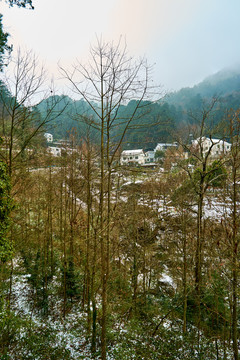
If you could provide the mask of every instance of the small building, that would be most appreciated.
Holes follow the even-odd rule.
[[[155,163],[155,154],[154,150],[146,150],[145,153],[145,164],[154,163]]]
[[[201,148],[204,155],[208,153],[210,150],[210,156],[213,158],[217,158],[229,152],[230,152],[232,144],[224,140],[211,138],[203,137],[201,137],[197,139],[192,141],[192,146],[198,150]]]
[[[52,147],[47,147],[47,152],[54,156],[55,157],[61,156],[61,148],[59,147],[50,146]]]
[[[44,137],[45,137],[48,143],[52,143],[53,141],[53,135],[49,133],[44,133]]]
[[[154,151],[154,152],[159,151],[165,151],[170,148],[176,148],[178,147],[177,143],[158,143],[155,148]]]
[[[143,165],[145,162],[145,155],[143,150],[141,149],[137,149],[135,150],[126,150],[122,151],[120,159],[120,164],[123,165]]]

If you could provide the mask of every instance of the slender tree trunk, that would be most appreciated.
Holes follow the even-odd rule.
[[[52,204],[53,200],[52,195],[52,169],[51,164],[52,166],[52,161],[50,162],[49,175],[49,187],[48,206],[48,219],[49,225],[48,229],[49,233],[50,251],[50,257],[51,271],[52,276],[54,271],[53,256],[53,229],[52,210]]]
[[[198,204],[197,225],[197,239],[196,250],[195,271],[195,285],[197,294],[200,295],[201,289],[202,276],[201,272],[202,264],[202,253],[203,233],[203,223],[202,225],[203,217],[203,195],[202,191],[199,195]]]
[[[68,203],[67,205],[68,200],[67,193],[66,179],[66,175],[65,173],[64,179],[65,183],[64,199],[65,199],[64,206],[64,215],[63,234],[63,318],[65,319],[66,314],[67,298],[67,286],[66,282],[67,262],[66,243],[67,223],[67,213]]]
[[[195,276],[195,283],[197,303],[198,313],[197,325],[198,331],[198,349],[200,353],[200,339],[201,317],[201,307],[202,285],[202,255],[203,233],[203,209],[204,193],[203,189],[204,185],[204,177],[201,175],[198,198],[198,202],[197,225],[197,240],[196,253]]]
[[[91,350],[93,355],[95,356],[96,350],[96,330],[97,310],[96,306],[95,289],[95,276],[96,268],[97,248],[97,237],[96,228],[95,230],[94,236],[93,253],[93,262],[92,267],[91,286],[91,292],[92,312],[92,333]]]
[[[237,183],[236,174],[236,168],[234,167],[232,171],[233,173],[233,208],[232,219],[233,225],[232,223],[233,228],[232,243],[232,338],[233,344],[234,360],[239,360],[238,353],[238,340],[237,331],[238,333],[237,326],[238,319],[237,312],[237,307],[238,297],[237,293],[238,281],[238,250],[237,227],[237,196],[236,181]]]
[[[186,223],[185,219],[184,214],[182,214],[183,234],[182,233],[183,239],[183,334],[185,334],[187,329],[187,246],[186,227]]]
[[[90,271],[89,267],[90,249],[90,238],[91,218],[92,200],[91,191],[92,182],[91,165],[91,157],[90,140],[88,136],[87,143],[87,219],[86,240],[86,257],[85,276],[86,280],[85,281],[85,285],[84,298],[86,297],[87,306],[88,324],[88,332],[90,332],[91,322],[90,298]],[[85,303],[85,298],[84,301]]]
[[[105,124],[104,113],[104,84],[103,65],[101,61],[100,70],[101,68],[101,152],[100,159],[101,163],[100,168],[100,199],[99,206],[100,228],[100,233],[101,255],[101,270],[102,292],[102,309],[101,332],[101,354],[102,360],[106,360],[106,328],[107,306],[107,283],[106,274],[107,270],[106,265],[106,250],[105,246],[104,225],[104,191],[104,157],[105,153],[104,144],[104,128]],[[100,60],[102,61],[102,56],[101,56]]]

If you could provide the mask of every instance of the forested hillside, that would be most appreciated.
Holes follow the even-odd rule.
[[[219,110],[215,117],[216,118],[215,123],[221,122],[221,118],[226,110],[232,108],[236,110],[239,108],[240,98],[240,69],[230,70],[223,70],[211,76],[210,76],[200,83],[191,88],[184,88],[177,92],[169,94],[167,98],[167,102],[173,105],[177,108],[179,112],[185,113],[189,111],[198,111],[202,109],[204,104],[214,98],[217,98],[219,103],[218,106]],[[186,122],[186,117],[184,117],[184,118]]]
[[[219,99],[216,108],[211,120],[214,125],[216,135],[220,137],[224,136],[224,126],[222,123],[226,116],[227,109],[238,109],[240,102],[240,72],[236,70],[235,71],[225,70],[209,77],[199,84],[191,88],[184,88],[177,92],[168,94],[159,101],[153,103],[145,109],[143,108],[136,113],[133,121],[124,139],[123,148],[153,147],[159,142],[169,142],[174,140],[176,131],[184,125],[193,124],[195,119],[190,115],[194,112],[200,114],[203,108],[212,101],[213,98]],[[97,120],[93,110],[83,99],[74,101],[66,96],[62,96],[56,111],[62,111],[61,115],[47,127],[47,131],[53,133],[55,139],[64,138],[75,128],[80,136],[83,137],[86,130],[86,124],[89,124],[89,119]],[[118,137],[122,132],[121,123],[128,118],[136,104],[136,100],[131,100],[128,104],[122,105],[118,117],[119,125],[117,124],[111,131],[113,137]],[[50,98],[37,105],[37,109],[45,116],[49,103],[54,100]],[[98,142],[98,136],[97,131],[92,134],[93,139]]]
[[[194,112],[200,114],[203,108],[212,101],[213,98],[217,98],[218,102],[211,120],[215,128],[215,132],[218,137],[224,136],[224,120],[228,109],[238,109],[240,102],[240,75],[237,71],[233,72],[229,71],[223,71],[208,78],[201,83],[191,88],[186,88],[174,93],[169,94],[159,101],[142,108],[137,111],[124,139],[123,148],[153,147],[159,142],[170,142],[174,140],[176,132],[180,128],[185,125],[194,123],[194,118],[190,115]],[[35,108],[41,115],[42,119],[49,118],[43,130],[53,134],[55,140],[67,138],[74,130],[78,135],[83,140],[91,121],[98,121],[94,112],[90,105],[83,99],[77,100],[73,100],[68,96],[63,95],[59,96],[54,95],[40,102]],[[121,106],[115,126],[111,131],[112,136],[118,138],[122,132],[121,123],[125,121],[136,105],[137,100],[132,100],[127,104]],[[1,83],[1,90],[0,107],[11,97],[3,82]],[[99,134],[96,127],[91,132],[91,138],[97,144],[99,140]]]
[[[17,179],[11,193],[14,198],[15,208],[12,212],[12,222],[9,233],[12,261],[1,261],[1,352],[12,359],[102,359],[101,353],[103,264],[108,264],[107,271],[106,325],[107,359],[200,359],[233,359],[233,322],[234,292],[238,297],[239,288],[233,288],[239,260],[235,251],[238,244],[239,190],[239,144],[229,155],[212,164],[208,157],[193,151],[188,160],[181,159],[181,148],[174,154],[168,153],[165,157],[164,169],[149,170],[138,168],[112,166],[111,189],[104,182],[104,225],[110,215],[110,228],[104,227],[104,249],[99,220],[99,191],[101,183],[99,148],[90,143],[76,145],[74,152],[55,158],[45,152],[44,148],[38,148],[38,153],[15,163],[12,179]],[[107,213],[107,195],[110,199],[111,214]],[[189,165],[195,169],[189,174]],[[171,171],[171,163],[175,164]]]
[[[223,70],[211,76],[210,76],[200,83],[191,88],[184,88],[177,92],[170,94],[168,98],[169,102],[174,104],[189,108],[192,100],[193,107],[197,105],[200,99],[208,99],[214,97],[224,98],[234,94],[239,94],[240,90],[240,69],[230,70]],[[233,106],[229,102],[228,107]]]
[[[142,146],[145,148],[153,146],[159,141],[171,141],[175,126],[174,114],[175,108],[163,102],[159,103],[152,103],[146,102],[136,113],[125,137],[123,146],[129,146],[135,148]],[[47,110],[50,102],[58,100],[58,105],[55,110],[63,112],[54,120],[50,122],[45,130],[53,134],[55,139],[67,138],[72,130],[76,130],[79,136],[84,139],[85,134],[92,121],[98,122],[99,120],[93,110],[83,99],[74,101],[67,96],[61,96],[47,99],[40,103],[37,108],[43,116],[46,116]],[[111,136],[117,140],[121,135],[127,120],[135,107],[138,100],[132,100],[126,105],[121,105],[116,119],[114,128],[111,131]],[[97,130],[97,126],[94,126],[95,130],[92,131],[92,140],[99,143],[99,134]]]
[[[158,102],[151,100],[152,88],[148,89],[149,75],[145,61],[133,64],[120,42],[116,45],[102,41],[92,48],[89,66],[79,73],[84,76],[81,82],[66,70],[66,79],[75,85],[80,100],[73,100],[69,97],[52,94],[35,105],[32,100],[42,85],[35,57],[20,53],[16,62],[14,85],[10,88],[1,82],[0,212],[0,349],[1,359],[22,360],[78,360],[82,359],[121,360],[144,359],[239,360],[239,286],[240,202],[239,195],[240,173],[240,112],[227,100],[239,93],[232,79],[219,80],[214,88],[226,89],[220,102],[205,91],[208,84],[182,91]],[[155,146],[157,142],[174,141],[175,146],[162,153],[155,167],[120,166],[119,158],[123,148]],[[49,149],[43,135],[45,131],[53,132],[55,139],[63,139],[59,154],[55,156]],[[230,143],[227,151],[220,151],[220,145],[227,139]],[[92,85],[91,91],[85,91],[90,79]],[[207,134],[210,146],[203,145]],[[212,155],[214,146],[218,149],[217,156]],[[218,133],[220,141],[213,139]]]

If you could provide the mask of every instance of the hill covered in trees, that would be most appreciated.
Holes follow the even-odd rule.
[[[91,107],[84,99],[74,100],[66,96],[55,96],[43,101],[37,106],[38,110],[45,118],[51,103],[59,101],[52,115],[54,118],[57,111],[61,114],[54,120],[49,122],[46,130],[52,133],[56,139],[66,137],[74,130],[80,138],[84,139],[87,129],[91,128],[91,138],[97,143],[99,139],[98,128],[99,119],[93,109],[98,107],[97,103]],[[129,143],[134,147],[138,147],[140,143],[145,147],[153,146],[157,141],[166,141],[171,138],[171,133],[174,128],[174,107],[170,106],[166,102],[157,103],[143,102],[141,106],[136,113],[125,137],[124,144]],[[111,136],[117,140],[122,133],[126,122],[139,100],[131,100],[125,105],[120,105],[114,126],[111,130]]]
[[[204,107],[211,102],[214,97],[218,99],[212,119],[212,124],[216,129],[215,133],[220,137],[223,136],[224,120],[226,109],[238,109],[240,104],[240,70],[237,69],[233,70],[223,70],[214,75],[210,76],[200,83],[191,88],[184,88],[176,92],[170,93],[156,102],[151,103],[147,102],[137,111],[124,139],[123,148],[138,148],[139,146],[146,148],[155,146],[157,142],[168,142],[174,140],[174,134],[183,126],[194,123]],[[90,135],[91,139],[97,144],[99,140],[98,124],[98,119],[93,109],[98,107],[96,103],[88,104],[84,99],[74,100],[68,96],[62,95],[60,96],[56,95],[45,99],[35,106],[34,110],[38,112],[41,119],[47,119],[45,127],[45,131],[52,133],[55,139],[68,138],[71,133],[77,134],[83,140],[91,127]],[[122,132],[124,124],[132,110],[136,105],[137,100],[132,100],[120,107],[115,126],[111,131],[112,137],[117,139]],[[11,95],[3,82],[1,84],[0,108],[3,109],[6,103],[11,101]],[[189,115],[195,113],[194,117]]]
[[[39,84],[33,71],[29,81],[29,57],[29,53],[17,65],[27,76],[16,77],[15,95],[10,95],[3,83],[1,95],[1,136],[3,140],[0,152],[4,165],[1,180],[3,197],[2,210],[2,236],[0,250],[0,327],[1,331],[0,352],[7,359],[73,360],[88,359],[116,360],[145,359],[238,360],[239,266],[239,231],[240,127],[239,113],[232,111],[226,123],[232,146],[227,153],[222,152],[214,162],[210,155],[215,142],[211,140],[207,150],[203,140],[206,133],[223,123],[226,103],[213,101],[210,96],[194,108],[189,94],[189,106],[179,102],[172,103],[165,98],[153,103],[146,94],[146,81],[133,81],[136,77],[135,66],[129,76],[129,62],[122,62],[123,54],[109,44],[98,44],[97,53],[101,61],[94,61],[94,66],[109,63],[104,73],[97,66],[96,92],[80,93],[86,99],[74,100],[66,96],[51,96],[34,107],[29,100]],[[151,169],[119,165],[119,154],[122,147],[154,146],[158,141],[167,141],[191,121],[199,140],[196,146],[180,140],[177,148],[165,152],[161,166]],[[60,156],[51,155],[42,135],[44,131],[51,131],[55,138],[66,138],[71,134],[82,140],[66,147]],[[120,73],[116,76],[119,66],[115,54],[120,61]],[[143,95],[134,100],[136,92]],[[186,115],[192,111],[192,118]]]
[[[211,102],[214,97],[218,99],[213,117],[212,122],[217,129],[217,135],[222,136],[222,128],[218,125],[223,122],[226,110],[231,108],[238,109],[240,104],[240,70],[224,70],[205,79],[205,80],[191,88],[184,88],[179,91],[167,95],[158,101],[150,104],[145,103],[146,107],[142,106],[136,113],[127,134],[125,135],[123,147],[129,147],[136,148],[140,146],[145,148],[154,146],[158,142],[167,142],[173,140],[175,132],[184,125],[194,122],[205,106]],[[98,140],[98,133],[96,124],[98,120],[93,109],[98,104],[93,104],[93,108],[82,99],[73,101],[70,97],[62,95],[57,97],[58,106],[55,108],[55,112],[60,112],[59,116],[49,124],[46,130],[53,133],[55,139],[66,138],[73,129],[84,139],[88,126],[93,126],[91,133],[92,138],[96,143]],[[111,131],[113,137],[117,138],[121,134],[122,128],[121,124],[126,120],[136,104],[137,100],[131,100],[126,105],[122,105],[119,110],[118,119],[115,126]],[[40,102],[36,107],[44,117],[45,116],[51,103],[56,101],[56,96]],[[195,120],[189,114],[195,113]]]
[[[177,92],[170,93],[167,97],[167,102],[175,107],[179,112],[198,111],[203,108],[203,104],[209,101],[213,98],[217,98],[219,102],[218,106],[222,113],[226,109],[234,108],[235,110],[239,108],[240,100],[240,67],[236,69],[226,69],[219,72],[206,78],[205,80],[191,88],[190,87],[184,88]],[[218,115],[217,121],[219,121],[219,117]],[[181,121],[180,117],[177,119]]]
[[[228,106],[234,106],[230,102],[230,96],[237,95],[239,99],[240,89],[240,65],[238,69],[226,69],[208,77],[200,83],[191,88],[189,87],[181,89],[180,91],[169,94],[168,98],[168,102],[177,106],[182,106],[184,109],[193,108],[200,105],[200,101],[203,99],[208,99],[214,97],[218,97],[222,100],[228,99]]]

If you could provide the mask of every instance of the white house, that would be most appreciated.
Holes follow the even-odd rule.
[[[52,143],[53,141],[53,135],[49,133],[44,133],[44,137],[46,138],[47,142]]]
[[[154,152],[159,151],[165,151],[169,148],[177,148],[177,144],[175,143],[158,143],[155,148],[154,151]]]
[[[155,152],[153,150],[149,150],[145,152],[145,162],[146,164],[150,163],[154,163],[155,161]]]
[[[216,158],[224,154],[228,153],[231,149],[231,143],[228,142],[220,139],[209,138],[205,137],[201,137],[197,139],[192,141],[192,144],[194,147],[199,149],[201,145],[203,152],[203,154],[207,154],[207,153],[210,149],[210,156]]]
[[[120,163],[121,165],[136,164],[143,165],[145,162],[145,155],[143,150],[142,149],[139,149],[135,150],[126,150],[122,151],[120,159]]]
[[[50,146],[52,147],[47,147],[47,149],[48,153],[52,154],[54,157],[61,156],[61,149],[60,147],[56,147]]]

